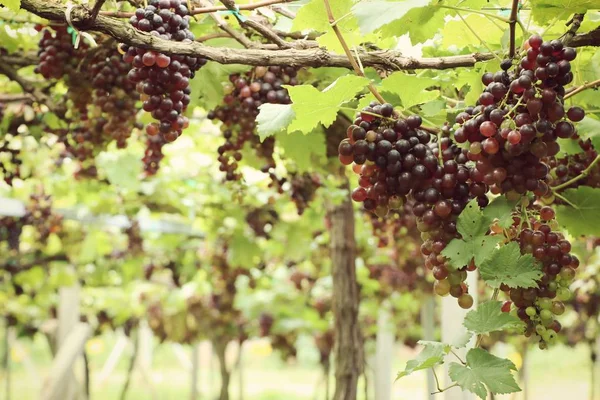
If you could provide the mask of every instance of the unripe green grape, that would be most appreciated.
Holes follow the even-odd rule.
[[[562,269],[560,273],[560,277],[567,282],[568,282],[572,281],[575,276],[575,271],[571,268],[566,267]]]
[[[537,334],[541,336],[546,332],[546,328],[542,325],[536,325],[535,329]]]
[[[451,285],[458,285],[463,282],[463,278],[461,272],[459,271],[452,271],[454,272],[450,272],[448,276],[448,280]]]
[[[548,348],[548,346],[545,341],[540,341],[538,346],[540,350],[544,350]]]
[[[551,310],[553,314],[557,315],[561,315],[564,313],[565,309],[565,307],[563,303],[558,301],[554,301],[556,302],[553,302]]]
[[[539,298],[537,302],[537,305],[542,309],[546,309],[546,310],[550,309],[552,305],[552,301],[550,299],[546,298]]]
[[[474,300],[472,296],[468,294],[462,294],[458,299],[458,303],[460,307],[464,309],[468,309],[472,307]]]
[[[541,336],[544,341],[546,342],[550,342],[551,338],[551,336],[550,332],[554,332],[551,330],[546,330]]]
[[[557,337],[557,333],[553,330],[549,330],[547,331],[548,339],[545,340],[550,344],[552,344],[556,342]]]
[[[567,288],[562,288],[562,287],[557,290],[557,299],[561,301],[568,301],[571,297],[571,291]]]
[[[551,311],[547,309],[544,309],[540,311],[540,316],[543,321],[546,320],[551,320],[553,317],[553,315]]]
[[[450,290],[451,285],[447,278],[443,280],[437,281],[434,284],[434,292],[438,295],[444,297],[448,295]]]
[[[557,290],[557,286],[558,286],[556,282],[553,281],[548,284],[548,290],[553,291],[551,292],[555,292]]]
[[[530,317],[534,317],[537,313],[537,311],[535,307],[527,307],[526,310],[526,314]]]

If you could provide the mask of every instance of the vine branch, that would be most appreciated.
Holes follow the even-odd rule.
[[[594,88],[600,86],[600,79],[594,81],[592,81],[582,85],[575,88],[564,96],[565,100],[587,89]]]
[[[96,18],[105,2],[107,1],[105,0],[96,0],[96,4],[95,2],[93,9],[91,11],[91,18],[94,19]]]
[[[564,183],[551,188],[554,192],[568,187],[574,183],[575,183],[590,174],[591,171],[598,162],[600,162],[600,155],[598,155],[580,174],[575,177]]]
[[[509,58],[513,58],[515,56],[516,46],[515,42],[516,40],[516,26],[518,19],[518,14],[519,0],[513,0],[512,5],[509,23],[510,37]]]

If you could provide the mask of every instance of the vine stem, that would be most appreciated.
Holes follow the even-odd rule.
[[[345,54],[349,61],[354,71],[358,76],[365,77],[364,73],[361,69],[353,55],[338,26],[335,18],[333,14],[332,9],[328,0],[324,0],[324,4],[330,25],[334,31],[343,49]],[[381,95],[374,86],[372,82],[369,82],[368,87],[369,90],[380,103],[383,104],[387,102],[385,100]]]
[[[451,10],[467,12],[486,16],[492,18],[497,19],[506,23],[510,23],[510,20],[504,17],[502,17],[493,13],[491,13],[483,11],[475,10],[459,7],[445,5],[441,5],[440,8],[451,9]]]
[[[502,59],[494,52],[492,50],[488,45],[477,33],[468,23],[463,16],[459,13],[456,13],[470,31],[490,53],[492,53],[495,58],[502,62]]]
[[[583,170],[580,174],[566,182],[551,188],[553,191],[557,191],[566,188],[572,184],[587,176],[590,173],[594,166],[600,162],[600,155],[597,155],[595,159],[588,165],[588,167]]]
[[[600,79],[597,80],[593,81],[592,81],[577,87],[575,89],[568,93],[564,96],[564,100],[565,100],[587,89],[593,88],[599,86],[600,86]]]
[[[460,386],[457,384],[459,383],[455,383],[445,388],[440,389],[439,388],[437,392],[430,393],[433,395],[444,392],[454,387]]]
[[[294,0],[264,0],[255,3],[245,4],[239,5],[239,10],[250,10],[271,5],[286,3],[292,2]],[[190,10],[190,15],[197,15],[206,13],[210,13],[220,11],[224,11],[228,10],[226,6],[212,6],[208,7],[203,7],[197,8]],[[132,12],[122,12],[108,11],[106,12],[100,12],[101,15],[112,17],[121,18],[129,18],[135,14]]]
[[[560,193],[553,192],[553,195],[566,203],[575,209],[579,209],[579,207],[570,201],[565,197],[559,194]]]
[[[518,12],[519,0],[513,0],[512,5],[509,23],[510,34],[509,51],[509,58],[513,58],[515,56],[516,26],[518,18]]]

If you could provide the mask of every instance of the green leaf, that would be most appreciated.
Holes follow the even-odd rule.
[[[512,212],[513,212],[517,202],[515,201],[508,201],[505,196],[497,196],[484,210],[484,217],[493,220],[494,218],[498,219],[498,225],[505,229],[509,228],[513,223]]]
[[[17,12],[20,10],[21,0],[3,0],[2,3],[4,6],[11,10],[15,12]]]
[[[391,23],[383,27],[380,31],[383,36],[394,36],[398,37],[408,33],[413,44],[422,43],[431,38],[444,26],[445,10],[432,6],[428,6],[410,9],[404,16],[404,17],[394,23]]]
[[[325,136],[321,130],[316,130],[308,135],[302,135],[298,133],[290,133],[292,134],[280,133],[277,137],[277,145],[284,150],[285,157],[295,162],[298,172],[302,172],[314,170],[315,165],[319,165],[326,161],[326,145]]]
[[[142,170],[142,162],[138,155],[131,153],[126,150],[121,150],[117,151],[106,151],[101,153],[97,158],[97,165],[102,168],[111,184],[118,186],[123,189],[134,191],[138,190],[141,184],[139,176]]]
[[[442,39],[441,47],[446,48],[456,47],[461,48],[485,49],[479,39],[480,38],[494,50],[500,47],[500,40],[505,30],[499,29],[496,25],[491,23],[487,17],[474,14],[464,16],[466,23],[461,20],[450,20],[445,23],[441,31]],[[469,28],[470,27],[479,35],[478,39]],[[508,29],[508,25],[504,26]]]
[[[48,112],[43,114],[42,121],[51,129],[67,128],[67,125],[63,120],[59,119],[57,115],[51,112]]]
[[[501,312],[502,302],[498,301],[488,301],[479,305],[476,310],[468,312],[463,323],[463,324],[467,329],[475,334],[487,334],[496,331],[500,331],[517,327],[523,324],[519,318],[509,313]]]
[[[569,189],[563,192],[562,196],[566,198],[572,205],[560,205],[556,207],[556,217],[559,224],[573,236],[600,236],[600,188],[594,188],[586,186],[581,186],[575,189]]]
[[[577,131],[582,140],[590,139],[595,149],[600,149],[600,120],[586,116],[583,120],[577,123]],[[581,149],[578,150],[581,152]]]
[[[232,237],[227,255],[229,264],[233,267],[239,267],[248,269],[255,265],[255,258],[260,256],[261,251],[257,244],[246,237],[242,232],[238,232]]]
[[[416,0],[394,1],[375,0],[373,1],[365,1],[359,2],[351,8],[358,21],[360,29],[363,33],[370,33],[387,24],[403,17],[407,12],[416,7],[426,6],[431,0]]]
[[[273,104],[267,103],[259,106],[259,113],[256,119],[257,125],[257,131],[261,141],[268,137],[276,134],[284,130],[292,121],[295,117],[295,115],[291,104]]]
[[[596,9],[600,9],[600,0],[531,0],[531,4],[532,14],[535,20],[543,24],[548,22],[555,17],[561,17],[562,19],[566,19],[574,13],[584,13],[589,10]]]
[[[398,96],[402,102],[402,106],[407,109],[415,105],[426,103],[439,97],[439,92],[437,89],[428,91],[426,89],[440,84],[434,79],[416,76],[399,71],[394,73],[382,81],[381,88],[381,92],[388,93]]]
[[[225,65],[214,62],[209,62],[196,72],[195,77],[190,82],[192,93],[192,104],[198,105],[207,110],[213,109],[222,104],[224,95],[224,87],[222,82],[229,82],[228,77],[230,74],[244,72],[250,68],[246,66],[233,64]]]
[[[467,366],[456,363],[451,363],[449,367],[449,377],[460,386],[463,390],[467,390],[479,396],[482,400],[486,400],[487,392],[486,387],[491,392],[495,394],[503,394],[517,392],[521,390],[514,378],[511,371],[516,369],[515,365],[509,360],[499,358],[480,348],[473,348],[467,354]]]
[[[450,260],[450,266],[457,269],[469,264],[473,258],[477,266],[481,265],[484,260],[489,257],[496,245],[503,239],[497,235],[493,236],[486,235],[490,225],[491,221],[490,217],[485,217],[478,205],[476,199],[472,199],[459,216],[457,223],[457,229],[463,239],[453,239],[441,253]]]
[[[560,147],[560,150],[556,157],[560,158],[581,153],[582,149],[578,143],[578,139],[576,140],[571,138],[567,139],[560,138],[559,137],[557,141]]]
[[[424,348],[415,359],[408,361],[406,365],[405,370],[398,373],[396,380],[408,375],[416,371],[430,368],[443,362],[444,356],[450,352],[450,346],[446,344],[438,342],[423,341],[419,341],[419,344],[423,345]]]
[[[347,75],[338,79],[331,85],[322,92],[311,85],[286,86],[292,100],[292,108],[295,114],[295,118],[289,127],[289,132],[300,131],[306,134],[310,132],[320,124],[322,124],[326,127],[330,126],[335,120],[340,106],[344,103],[350,100],[368,84],[368,79],[352,75]]]
[[[479,265],[480,276],[489,285],[494,288],[499,288],[502,283],[512,288],[518,287],[525,288],[538,287],[537,281],[543,276],[540,264],[529,254],[521,255],[519,245],[514,241],[495,250],[483,263]]]
[[[473,334],[472,333],[467,331],[462,333],[455,338],[451,343],[452,347],[459,348],[463,348],[467,346],[473,336]]]

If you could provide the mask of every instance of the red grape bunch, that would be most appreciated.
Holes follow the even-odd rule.
[[[576,177],[578,177],[598,158],[598,152],[593,146],[590,139],[584,140],[575,137],[572,139],[577,140],[581,151],[575,154],[566,156],[561,158],[552,158],[548,161],[550,169],[550,186],[557,186],[565,183]],[[591,168],[586,175],[567,186],[566,188],[575,188],[583,185],[596,188],[600,188],[600,163],[596,162]],[[542,201],[550,203],[556,201],[561,201],[558,199],[554,199],[551,193],[547,197],[543,197]]]
[[[529,337],[535,333],[540,340],[540,348],[545,348],[554,342],[557,334],[561,329],[561,324],[554,318],[564,313],[565,307],[563,303],[571,298],[569,287],[579,265],[579,259],[571,253],[571,245],[562,233],[553,230],[552,226],[556,226],[555,215],[553,208],[546,206],[539,210],[539,220],[533,218],[529,220],[530,227],[520,229],[514,239],[520,244],[521,254],[530,254],[542,264],[543,277],[538,281],[538,288],[510,288],[504,285],[501,287],[509,296],[514,305],[518,317],[526,323],[525,335]],[[521,222],[516,219],[515,226]]]
[[[158,122],[147,124],[146,129],[147,134],[151,136],[161,135],[168,143],[176,140],[181,134],[183,129],[189,125],[189,121],[183,114],[190,102],[190,81],[194,76],[195,72],[206,63],[205,59],[197,57],[180,55],[169,55],[141,48],[125,46],[123,59],[134,66],[128,74],[129,79],[136,84],[136,88],[143,103],[143,109],[151,114]],[[194,40],[194,34],[189,30],[190,22],[190,17],[186,0],[149,0],[146,8],[138,8],[130,20],[131,25],[138,30],[143,31],[164,39],[190,43]]]
[[[52,28],[48,27],[45,28],[41,25],[36,25],[36,30],[41,31],[42,36],[39,42],[39,48],[38,52],[39,60],[39,65],[33,70],[48,79],[59,79],[66,75],[71,76],[79,64],[82,55],[87,46],[84,42],[81,44],[79,49],[75,49],[72,40],[72,36],[67,25],[53,25]]]
[[[223,100],[224,104],[209,113],[208,118],[221,120],[222,124],[221,129],[225,143],[218,148],[220,166],[220,170],[226,173],[226,180],[231,181],[239,180],[241,176],[238,172],[238,163],[242,158],[241,150],[247,142],[254,148],[258,156],[267,161],[261,170],[267,173],[275,167],[275,162],[273,158],[275,139],[270,137],[261,142],[259,138],[255,133],[256,124],[255,120],[258,114],[260,105],[267,103],[284,104],[289,104],[291,101],[287,91],[282,85],[294,85],[298,84],[296,68],[286,67],[271,66],[273,67],[257,67],[245,74],[231,74],[230,79],[231,84],[226,87],[226,94]],[[277,180],[275,176],[271,175],[273,182]]]
[[[21,178],[20,167],[22,163],[21,154],[21,150],[17,148],[13,148],[10,141],[7,136],[4,136],[0,146],[0,173],[2,173],[3,179],[6,184],[12,186],[14,178]],[[1,112],[1,106],[0,108],[0,114]]]
[[[503,70],[495,73],[485,73],[481,78],[486,87],[475,107],[470,107],[456,116],[458,127],[453,134],[456,142],[469,144],[468,158],[477,163],[471,177],[476,182],[482,182],[490,186],[491,192],[495,194],[513,192],[523,194],[527,191],[533,191],[538,197],[548,193],[548,166],[543,162],[544,158],[556,155],[559,151],[558,138],[571,138],[575,133],[573,122],[581,121],[584,116],[583,110],[577,106],[566,110],[564,104],[565,86],[573,80],[570,62],[576,58],[576,50],[565,46],[558,40],[544,42],[540,36],[534,35],[527,40],[525,53],[519,64],[514,69],[511,60],[505,60],[501,65]]]

